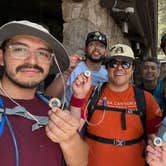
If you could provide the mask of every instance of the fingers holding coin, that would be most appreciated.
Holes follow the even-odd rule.
[[[78,86],[86,83],[89,81],[91,74],[91,72],[87,70],[88,71],[86,71],[82,73],[78,76],[77,77],[75,81],[77,82],[75,82]]]

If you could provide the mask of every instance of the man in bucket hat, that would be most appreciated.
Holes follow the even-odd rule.
[[[35,92],[40,82],[44,80],[48,74],[48,73],[54,58],[59,65],[59,67],[64,69],[69,66],[69,58],[62,44],[54,37],[41,25],[27,21],[12,21],[0,27],[0,39],[1,43],[0,58],[0,62],[4,69],[4,73],[0,82],[0,107],[1,105],[0,114],[0,165],[9,166],[14,165],[19,166],[36,165],[45,166],[47,165],[52,166],[54,165],[61,166],[62,162],[62,151],[67,165],[75,166],[82,165],[86,165],[87,160],[88,148],[85,142],[80,137],[77,131],[80,126],[80,121],[70,115],[67,111],[62,111],[59,107],[49,108],[47,104],[44,102],[48,100],[42,95]]]
[[[115,44],[110,50],[110,54],[107,56],[105,64],[108,72],[109,81],[102,86],[101,90],[95,90],[98,92],[94,93],[92,92],[90,97],[87,95],[84,99],[85,93],[85,87],[89,84],[82,84],[79,89],[75,91],[71,101],[71,111],[75,113],[77,110],[77,116],[79,111],[81,111],[82,118],[84,118],[87,123],[85,135],[85,140],[89,146],[89,157],[88,166],[102,166],[100,165],[109,166],[134,166],[145,166],[145,160],[143,156],[144,152],[145,144],[145,139],[144,134],[151,134],[156,132],[159,124],[160,124],[162,115],[159,107],[152,95],[149,93],[134,87],[131,81],[134,69],[134,54],[132,50],[128,45],[122,44]],[[144,111],[139,108],[145,108],[141,106],[144,105],[142,98],[145,98],[145,103],[146,107]],[[76,79],[79,79],[81,85],[81,80],[84,81],[81,75]],[[146,111],[146,117],[144,116]]]

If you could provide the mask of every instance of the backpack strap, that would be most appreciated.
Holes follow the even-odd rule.
[[[2,135],[5,123],[5,118],[3,114],[1,113],[4,111],[1,111],[2,110],[4,110],[4,107],[2,98],[0,96],[0,136],[1,138]]]
[[[87,118],[89,122],[91,118],[95,109],[95,107],[100,97],[102,91],[105,87],[107,83],[108,82],[103,82],[105,83],[99,84],[99,85],[95,87],[90,96],[89,100],[90,102],[88,106],[88,118]]]
[[[38,91],[36,92],[36,96],[46,104],[48,105],[49,101],[51,98],[51,97],[46,96],[42,93],[44,92]]]
[[[144,129],[144,133],[146,129],[146,102],[144,92],[144,90],[139,88],[135,86],[132,88],[134,88],[134,92],[137,106],[139,113],[142,123]]]
[[[106,86],[107,82],[105,82],[100,84],[96,86],[94,87],[96,88],[94,88],[89,96],[90,96],[88,100],[89,101],[90,101],[87,110],[88,108],[88,116],[87,118],[89,122],[91,118],[93,114],[93,113],[95,110],[95,106],[97,103],[101,94],[101,92],[104,88]],[[80,134],[82,137],[86,135],[87,129],[87,123],[85,123],[80,132]]]
[[[134,89],[136,102],[138,110],[139,111],[142,124],[144,131],[144,133],[143,134],[145,143],[147,143],[146,127],[146,102],[144,92],[144,90],[139,88],[135,86],[133,87]],[[144,153],[143,156],[145,155]]]

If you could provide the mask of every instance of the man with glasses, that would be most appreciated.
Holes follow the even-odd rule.
[[[78,91],[80,93],[74,92],[71,102],[71,110],[76,112],[77,111],[81,111],[83,116],[87,123],[87,129],[85,133],[85,139],[89,146],[89,157],[88,166],[102,166],[100,165],[109,166],[123,166],[121,165],[130,166],[144,166],[145,164],[144,154],[145,144],[145,139],[144,134],[150,135],[151,134],[157,132],[157,128],[161,121],[162,114],[158,105],[153,97],[150,93],[144,91],[137,88],[137,93],[141,91],[143,93],[143,97],[145,97],[146,113],[139,109],[140,107],[137,105],[135,87],[131,81],[133,74],[135,66],[134,60],[135,60],[134,54],[132,50],[128,45],[122,44],[117,44],[110,49],[110,54],[106,59],[106,63],[105,63],[108,74],[109,80],[102,89],[99,94],[95,95],[96,99],[99,95],[99,99],[93,107],[94,110],[92,114],[91,109],[86,102],[81,104],[82,100],[86,101],[88,99],[89,104],[92,98],[88,96],[84,99],[85,89],[83,84]],[[81,82],[80,75],[77,79]],[[146,114],[146,117],[141,117]],[[144,104],[143,102],[138,104]],[[91,117],[89,116],[91,113]]]
[[[72,84],[76,77],[81,73],[86,71],[90,71],[92,76],[92,85],[96,86],[97,85],[108,80],[107,70],[106,70],[104,65],[102,65],[106,56],[106,52],[107,42],[106,35],[98,31],[96,31],[88,33],[85,44],[85,57],[84,61],[82,61],[75,67],[71,73],[71,74],[68,75],[66,84],[66,90],[65,97],[66,101],[65,101],[67,106],[69,105],[70,99],[73,93],[72,88]],[[56,83],[56,78],[51,85],[47,88],[46,93],[51,96],[55,96],[56,94],[54,91],[54,87]]]
[[[0,160],[0,165],[7,166],[38,166],[36,165],[45,166],[62,166],[62,152],[67,165],[75,166],[85,166],[87,162],[88,151],[88,147],[84,141],[80,137],[77,131],[80,126],[80,121],[70,115],[67,110],[63,110],[57,107],[49,108],[47,98],[36,92],[37,87],[41,81],[45,79],[48,74],[50,68],[55,59],[61,69],[66,69],[69,65],[69,58],[62,44],[54,37],[41,25],[27,21],[12,21],[0,27],[0,39],[1,43],[0,56],[0,62],[4,69],[4,73],[0,82]]]

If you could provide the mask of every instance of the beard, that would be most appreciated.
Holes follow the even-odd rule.
[[[37,88],[40,82],[42,82],[42,80],[40,81],[26,82],[21,81],[13,78],[14,77],[11,77],[10,73],[6,72],[3,74],[14,84],[21,88],[31,89],[36,88]]]
[[[9,80],[14,84],[21,88],[32,89],[37,88],[39,85],[44,79],[44,77],[42,80],[34,81],[27,81],[27,82],[23,80],[19,79],[20,80],[16,79],[15,78],[15,73],[11,72],[12,71],[7,70],[7,67],[4,62],[4,77],[5,75],[8,79]],[[28,68],[33,68],[37,69],[42,73],[45,71],[40,67],[36,65],[32,66],[34,65],[29,65],[25,64],[27,65],[22,65],[17,67],[16,69],[16,73],[18,73],[20,70]]]
[[[100,58],[97,59],[93,58],[89,55],[86,55],[86,56],[91,62],[96,63],[100,63],[104,61],[105,57],[103,54]]]

